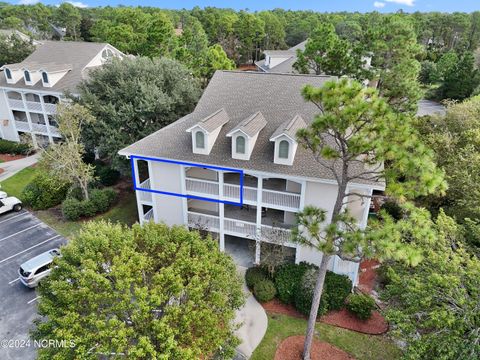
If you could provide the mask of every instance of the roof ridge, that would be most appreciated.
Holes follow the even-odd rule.
[[[248,118],[246,119],[244,123],[241,123],[241,126],[246,126],[255,119],[258,115],[262,115],[263,118],[263,114],[261,114],[261,111],[257,111]]]
[[[289,121],[286,127],[285,126],[285,130],[290,130],[292,126],[293,126],[297,119],[297,118],[304,119],[298,114],[297,114],[290,120]]]
[[[233,73],[244,74],[253,75],[268,76],[266,75],[275,76],[285,76],[302,77],[323,78],[330,78],[333,80],[335,80],[339,78],[336,76],[321,74],[322,75],[310,74],[301,74],[291,73],[269,72],[251,71],[233,70],[217,70],[217,72],[226,73]]]
[[[200,123],[204,123],[206,122],[223,110],[225,111],[224,108],[221,108],[219,109],[213,113],[211,114],[199,121]]]

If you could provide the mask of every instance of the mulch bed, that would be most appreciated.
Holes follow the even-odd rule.
[[[321,317],[318,321],[331,325],[362,333],[373,335],[378,335],[386,333],[388,330],[388,324],[381,314],[376,311],[373,312],[371,318],[365,321],[357,318],[347,310],[345,309],[338,311],[332,311]],[[274,313],[286,315],[298,318],[302,318],[306,319],[306,316],[298,312],[293,306],[284,304],[277,299],[274,299],[270,301],[262,304],[265,310],[270,313]]]
[[[365,260],[360,263],[359,280],[358,289],[365,293],[370,294],[375,287],[377,280],[377,276],[376,269],[380,266],[380,262],[376,260]]]
[[[274,360],[301,360],[302,356],[305,336],[291,336],[282,341],[277,348]],[[351,360],[355,359],[347,353],[325,342],[317,340],[314,340],[312,345],[311,354],[311,360]]]
[[[7,162],[24,158],[27,156],[23,155],[18,155],[4,154],[0,154],[0,160],[4,162]]]

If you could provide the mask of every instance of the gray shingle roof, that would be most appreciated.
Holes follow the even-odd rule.
[[[269,140],[273,140],[277,137],[283,134],[288,136],[293,139],[296,139],[296,134],[299,129],[307,127],[307,125],[303,118],[299,115],[295,115],[292,119],[288,120],[281,125],[277,129],[272,135]]]
[[[126,156],[133,155],[221,166],[232,168],[295,176],[334,180],[333,175],[317,162],[313,154],[302,147],[298,147],[292,167],[273,163],[274,153],[274,143],[268,140],[285,121],[291,121],[296,115],[300,115],[309,124],[318,112],[318,108],[311,103],[305,101],[301,95],[301,89],[308,84],[319,87],[335,77],[321,76],[232,71],[217,71],[210,82],[193,112],[170,125],[121,150],[119,153]],[[231,158],[231,138],[225,136],[243,121],[245,117],[256,112],[261,112],[267,123],[258,136],[253,153],[248,161]],[[209,155],[193,154],[192,149],[192,139],[186,130],[220,108],[225,109],[231,121],[224,125]],[[357,172],[360,168],[351,170]]]
[[[57,92],[74,91],[77,85],[88,75],[88,71],[85,71],[85,66],[108,44],[104,43],[57,41],[44,41],[36,49],[33,53],[20,63],[13,65],[17,68],[27,68],[32,67],[32,70],[39,70],[43,68],[50,67],[57,69],[68,64],[69,72],[53,86],[48,88],[43,87],[41,80],[32,86],[26,85],[22,77],[16,84],[8,84],[4,76],[0,76],[0,87],[15,88],[23,88]]]
[[[265,66],[265,60],[262,60],[255,62],[255,65],[263,71],[267,72],[284,73],[294,73],[295,71],[293,64],[297,61],[296,51],[300,50],[304,51],[307,40],[306,40],[292,47],[287,50],[265,50],[264,53],[271,56],[275,56],[284,57],[289,55],[288,59],[275,66],[270,68]]]
[[[223,108],[221,108],[201,120],[185,131],[189,131],[196,126],[199,126],[208,133],[210,133],[215,130],[227,123],[229,120],[228,114],[226,112]]]
[[[266,126],[267,122],[261,112],[257,112],[241,122],[228,133],[227,136],[232,136],[230,135],[239,130],[243,132],[250,137],[254,136],[258,133]]]

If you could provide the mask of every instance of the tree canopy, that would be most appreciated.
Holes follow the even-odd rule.
[[[168,359],[231,358],[238,341],[234,334],[235,311],[243,304],[244,298],[242,287],[233,262],[229,256],[219,251],[217,244],[210,238],[201,238],[198,232],[190,232],[182,227],[169,228],[165,225],[150,223],[141,226],[137,224],[130,228],[103,222],[91,222],[84,227],[80,234],[61,249],[62,256],[56,260],[48,281],[40,287],[39,313],[42,318],[37,320],[33,335],[34,339],[41,339],[73,341],[76,347],[48,347],[39,350],[39,359],[68,358],[97,359],[103,355],[121,354],[127,358],[144,359],[163,358]]]
[[[124,160],[119,157],[117,153],[120,149],[135,142],[191,112],[200,95],[200,87],[198,82],[186,67],[176,61],[165,58],[152,59],[139,57],[134,59],[115,60],[94,71],[87,81],[80,85],[79,90],[80,96],[79,101],[87,107],[96,118],[96,123],[85,129],[83,138],[88,150],[98,149],[100,155],[112,159],[114,164],[119,170],[123,169]]]
[[[31,41],[26,41],[14,34],[10,36],[4,36],[0,35],[0,67],[6,64],[12,64],[20,62],[33,52],[34,46]]]

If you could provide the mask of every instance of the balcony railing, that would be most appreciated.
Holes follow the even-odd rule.
[[[152,201],[152,193],[144,191],[138,191],[139,196],[141,201],[151,203]],[[151,187],[150,184],[150,180],[148,177],[148,179],[142,182],[139,186],[139,188],[148,189],[152,188]]]
[[[31,131],[28,123],[29,122],[16,120],[15,124],[17,131],[27,132],[31,132],[40,133],[44,135],[48,135],[48,129],[50,130],[50,134],[53,136],[57,137],[61,137],[61,134],[59,132],[58,128],[53,126],[48,126],[47,130],[47,125],[35,123],[31,123],[32,127]]]
[[[9,107],[17,109],[24,109],[24,105],[22,100],[12,99],[8,99],[8,101]]]
[[[153,220],[154,217],[153,208],[148,211],[148,212],[144,214],[144,218],[143,216],[144,221],[149,222],[147,221]]]
[[[295,210],[300,208],[300,194],[282,191],[263,189],[262,194],[262,203],[269,206],[292,209]],[[219,197],[219,186],[218,182],[207,180],[196,179],[190,178],[186,178],[186,188],[187,192]],[[240,185],[224,183],[224,190],[223,188],[224,199],[239,201],[240,197]],[[249,202],[257,202],[257,188],[243,186],[243,200]]]
[[[48,103],[44,103],[44,107],[42,109],[42,105],[41,102],[28,101],[24,102],[26,103],[26,110],[25,108],[25,104],[24,106],[23,100],[13,99],[8,99],[8,103],[10,107],[11,108],[25,111],[25,110],[33,111],[31,112],[43,113],[43,109],[44,108],[46,113],[51,114],[55,114],[56,112],[57,105],[55,104]]]
[[[15,126],[18,132],[19,131],[30,132],[30,128],[28,122],[20,121],[16,120],[15,122]]]
[[[46,133],[48,132],[47,127],[47,126],[43,124],[33,123],[32,124],[32,130],[33,132]]]
[[[224,218],[224,230],[225,234],[255,239],[257,236],[257,226],[255,223],[229,218]],[[218,216],[188,211],[188,225],[193,228],[201,229],[215,232],[219,232],[220,226],[220,220]],[[291,242],[291,230],[283,228],[261,225],[260,229],[261,233],[261,240],[266,242],[294,246]]]
[[[55,114],[56,112],[57,106],[56,104],[44,103],[44,107],[46,112],[50,114]]]
[[[42,106],[40,102],[38,102],[26,101],[27,108],[29,111],[38,112],[43,112]]]

